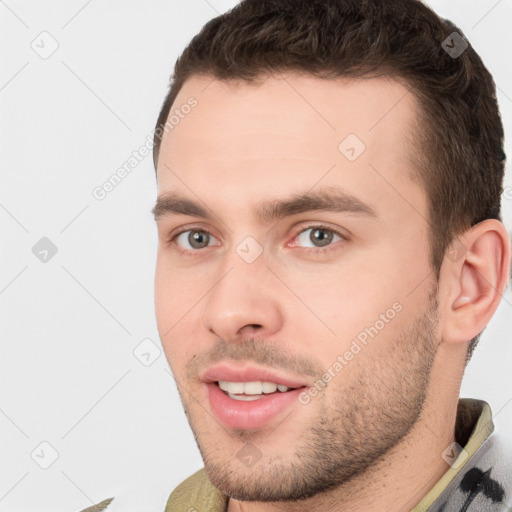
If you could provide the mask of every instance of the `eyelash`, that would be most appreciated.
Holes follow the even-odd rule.
[[[184,249],[176,243],[176,239],[182,234],[187,232],[194,231],[208,234],[210,236],[215,237],[212,233],[206,229],[198,227],[190,227],[170,235],[167,241],[167,245],[174,245],[180,254],[187,256],[197,256],[203,250],[199,249],[194,250],[192,249]],[[293,240],[297,239],[303,232],[312,229],[318,229],[333,233],[342,239],[337,242],[345,242],[348,240],[347,236],[336,230],[321,224],[313,224],[303,228],[294,236]],[[306,251],[306,253],[311,254],[312,253],[316,255],[324,254],[332,250],[336,250],[338,248],[333,241],[333,243],[325,247],[320,247],[316,248],[312,247],[302,247],[302,250]]]

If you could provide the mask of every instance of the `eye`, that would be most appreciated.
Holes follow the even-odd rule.
[[[294,240],[291,246],[297,246],[298,244],[308,249],[319,249],[321,253],[329,249],[333,242],[344,240],[347,238],[337,231],[322,225],[315,225],[307,228],[301,231]],[[307,245],[308,243],[313,245]]]
[[[213,240],[216,240],[211,233],[203,229],[191,229],[177,233],[171,237],[170,243],[175,243],[177,246],[179,251],[185,253],[190,254],[196,252],[201,249],[203,249],[211,245],[218,245],[209,243]]]
[[[336,249],[338,245],[332,245],[338,241],[346,241],[348,238],[338,231],[322,225],[315,225],[302,229],[289,246],[294,247],[299,246],[304,248],[306,252],[321,253]],[[204,229],[194,228],[182,231],[170,236],[168,243],[175,246],[180,253],[191,256],[199,254],[200,250],[213,245],[219,245],[218,240],[208,231]]]

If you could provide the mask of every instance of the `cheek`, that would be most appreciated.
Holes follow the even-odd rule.
[[[155,308],[155,312],[157,323],[161,338],[162,338],[166,328],[169,329],[172,324],[170,324],[169,314],[174,310],[175,295],[176,294],[172,287],[172,282],[170,270],[164,263],[160,252],[158,253],[156,263],[154,289]]]
[[[198,320],[196,306],[205,292],[204,288],[204,279],[196,282],[185,273],[177,271],[160,253],[157,257],[154,288],[155,292],[155,313],[158,331],[163,348],[173,373],[178,370],[197,353],[197,344],[200,338],[199,330],[202,324]]]
[[[186,296],[187,290],[179,280],[177,280],[171,266],[167,263],[160,253],[157,258],[154,287],[155,293],[155,314],[161,342],[168,358],[174,347],[179,346],[175,341],[180,337],[180,333],[183,325],[183,320],[179,321],[185,315],[186,311],[185,307],[189,301]]]
[[[178,270],[169,260],[166,256],[164,251],[160,251],[157,256],[154,287],[155,293],[155,311],[157,322],[162,335],[166,332],[182,318],[193,305],[200,293],[200,282],[194,282],[188,273]]]
[[[296,312],[301,314],[297,320],[303,324],[306,320],[314,321],[314,314],[338,335],[352,331],[354,325],[363,324],[374,316],[383,305],[390,301],[392,294],[382,288],[376,279],[374,272],[343,263],[321,269],[312,276],[310,272],[289,272],[285,277],[287,284],[299,300],[294,300]],[[323,334],[329,336],[329,331],[326,327]],[[307,312],[303,306],[307,306],[311,313]],[[321,327],[321,323],[315,320],[316,324]]]
[[[336,360],[337,356],[351,349],[352,343],[357,338],[361,347],[379,341],[382,346],[395,337],[408,316],[412,297],[406,297],[410,289],[404,282],[404,276],[401,272],[402,282],[396,268],[390,268],[386,264],[376,265],[373,260],[361,258],[351,264],[348,260],[338,266],[325,267],[314,276],[291,272],[286,277],[287,283],[307,307],[297,301],[291,302],[288,309],[294,328],[304,339],[304,349],[314,347],[315,353],[327,366]]]

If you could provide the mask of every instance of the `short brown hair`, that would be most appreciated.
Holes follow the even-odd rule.
[[[322,78],[379,76],[384,74],[403,82],[418,99],[420,107],[415,160],[416,172],[424,186],[428,199],[430,260],[437,279],[446,250],[461,232],[486,219],[501,219],[500,204],[504,171],[503,128],[497,104],[495,83],[479,56],[454,24],[441,18],[419,0],[242,0],[236,7],[208,22],[191,41],[176,62],[169,90],[156,123],[153,156],[156,170],[163,129],[174,101],[185,81],[193,75],[211,76],[221,80],[238,79],[252,84],[259,78],[284,71],[296,71]],[[453,32],[457,41],[468,47],[459,55],[449,54],[447,47],[454,47]],[[468,345],[467,364],[478,341],[478,335]]]

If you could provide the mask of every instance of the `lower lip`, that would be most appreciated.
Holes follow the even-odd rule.
[[[292,404],[298,402],[298,396],[305,388],[299,388],[285,392],[279,392],[268,394],[257,400],[247,401],[236,400],[231,398],[223,392],[217,384],[213,382],[207,384],[210,405],[213,412],[219,421],[228,427],[240,429],[255,429],[263,427],[269,423]]]

